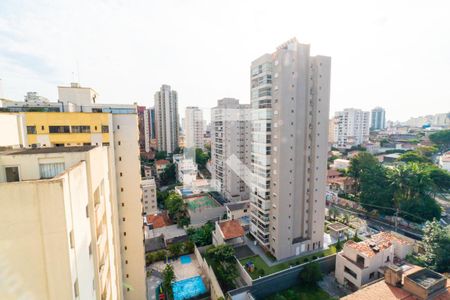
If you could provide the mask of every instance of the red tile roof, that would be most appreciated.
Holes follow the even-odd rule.
[[[163,227],[168,226],[173,224],[167,214],[165,212],[160,214],[154,215],[150,215],[146,216],[147,218],[147,222],[148,224],[152,224],[154,229]]]
[[[165,165],[170,163],[169,161],[164,159],[159,159],[161,160],[157,160],[156,163],[158,165]]]
[[[225,239],[231,239],[243,236],[244,234],[244,230],[243,228],[238,220],[230,220],[223,222],[219,223],[220,228]]]

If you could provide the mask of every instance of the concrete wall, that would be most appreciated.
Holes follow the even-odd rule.
[[[1,132],[0,147],[10,147],[8,146],[18,147],[21,145],[26,146],[24,143],[26,139],[25,138],[26,128],[23,124],[21,116],[16,114],[0,113],[0,130]]]
[[[94,299],[95,295],[92,284],[94,277],[92,258],[89,253],[89,245],[91,238],[89,227],[89,219],[86,215],[86,211],[88,190],[86,176],[86,164],[82,161],[67,172],[56,178],[48,180],[44,180],[8,183],[0,183],[0,263],[2,270],[0,277],[0,299],[75,299],[75,284],[77,280],[79,293],[78,299]]]
[[[234,290],[227,293],[234,299],[240,299],[240,295],[250,292],[256,300],[263,299],[273,294],[289,288],[299,284],[299,275],[307,263],[300,265],[279,272],[262,277],[253,281],[251,287],[245,287]],[[324,274],[328,274],[334,270],[336,256],[332,255],[315,260],[319,263],[321,270]]]
[[[196,246],[194,249],[194,253],[200,266],[202,269],[203,273],[208,281],[207,283],[210,290],[211,299],[216,300],[221,297],[225,297],[225,296],[216,277],[214,272],[210,266],[208,265],[206,261],[202,256],[199,249]],[[206,251],[206,247],[202,247],[203,252],[205,249]]]

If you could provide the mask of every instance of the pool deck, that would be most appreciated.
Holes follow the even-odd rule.
[[[177,281],[201,275],[203,279],[201,268],[198,263],[194,254],[190,254],[191,263],[186,264],[182,264],[179,257],[175,262],[170,262],[173,266],[176,278],[176,282]],[[152,268],[161,272],[165,269],[166,263],[162,261],[152,263],[151,268]]]

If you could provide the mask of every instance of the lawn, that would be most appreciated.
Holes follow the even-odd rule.
[[[335,298],[330,297],[327,293],[318,287],[297,286],[275,294],[264,299],[267,300],[331,300]]]
[[[296,265],[301,264],[307,261],[311,261],[314,256],[317,257],[328,256],[336,253],[336,247],[333,245],[328,248],[328,249],[311,254],[299,257],[294,258],[291,260],[269,267],[260,256],[256,255],[251,257],[240,260],[240,262],[245,268],[245,264],[250,261],[255,265],[255,271],[248,274],[253,278],[251,279],[256,279],[262,276],[268,275],[285,269],[289,268],[290,265]]]

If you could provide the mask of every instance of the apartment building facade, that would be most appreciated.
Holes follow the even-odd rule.
[[[178,102],[177,92],[171,89],[170,85],[162,85],[159,91],[156,92],[154,97],[155,105],[156,133],[157,137],[158,149],[160,151],[165,151],[168,153],[173,153],[178,146],[179,134],[179,125]]]
[[[138,123],[139,133],[139,139],[140,151],[141,155],[148,156],[150,153],[150,143],[151,139],[150,132],[150,113],[148,109],[144,106],[137,106]]]
[[[211,121],[212,125],[211,140],[211,155],[212,183],[215,189],[223,194],[227,200],[234,202],[249,199],[249,180],[245,179],[250,175],[249,165],[250,159],[250,104],[239,104],[239,99],[225,98],[218,101],[217,106],[211,109]]]
[[[195,148],[193,149],[199,148],[204,149],[204,130],[203,113],[200,108],[196,107],[188,106],[190,107],[186,107],[185,114],[183,131],[185,136],[185,148]]]
[[[143,239],[144,234],[143,230],[141,189],[140,184],[139,133],[138,126],[137,109],[135,105],[100,104],[96,103],[98,95],[95,91],[89,88],[81,87],[77,84],[72,84],[68,87],[58,87],[59,101],[61,112],[27,112],[28,106],[13,105],[14,111],[26,111],[17,113],[22,116],[26,132],[26,142],[29,147],[39,148],[44,147],[70,147],[88,145],[107,147],[110,154],[109,159],[110,172],[115,175],[115,185],[111,192],[116,195],[114,208],[117,216],[117,231],[121,240],[117,245],[117,251],[120,255],[123,274],[123,293],[126,299],[144,299],[146,295],[145,251]]]
[[[275,53],[264,55],[252,63],[251,74],[252,102],[252,168],[254,176],[251,193],[251,233],[261,245],[269,250],[278,260],[323,247],[323,230],[328,132],[328,123],[331,58],[323,56],[309,56],[309,45],[299,44],[295,38],[278,47]]]
[[[7,266],[4,270],[5,278],[16,279],[15,283],[5,280],[0,292],[1,299],[123,299],[122,284],[122,268],[120,260],[117,207],[115,190],[115,176],[110,171],[110,153],[106,147],[80,146],[70,147],[7,150],[0,152],[0,229],[2,237],[0,260]]]
[[[386,114],[384,109],[380,107],[375,107],[371,112],[371,125],[370,129],[373,130],[384,130],[386,127]]]
[[[349,149],[354,146],[357,146],[369,141],[370,127],[370,112],[366,111],[363,111],[359,109],[349,108],[335,113],[334,122],[334,147],[338,148],[342,148]]]
[[[143,178],[141,182],[143,208],[143,210],[146,215],[150,215],[155,214],[158,212],[157,201],[156,190],[156,186],[155,179],[153,178]]]
[[[381,232],[368,239],[360,242],[348,241],[344,244],[343,251],[339,252],[336,257],[336,264],[335,273],[336,279],[339,284],[344,285],[354,290],[361,288],[361,286],[376,280],[384,275],[380,272],[380,268],[394,263],[394,259],[403,259],[413,251],[414,240],[393,232]]]

